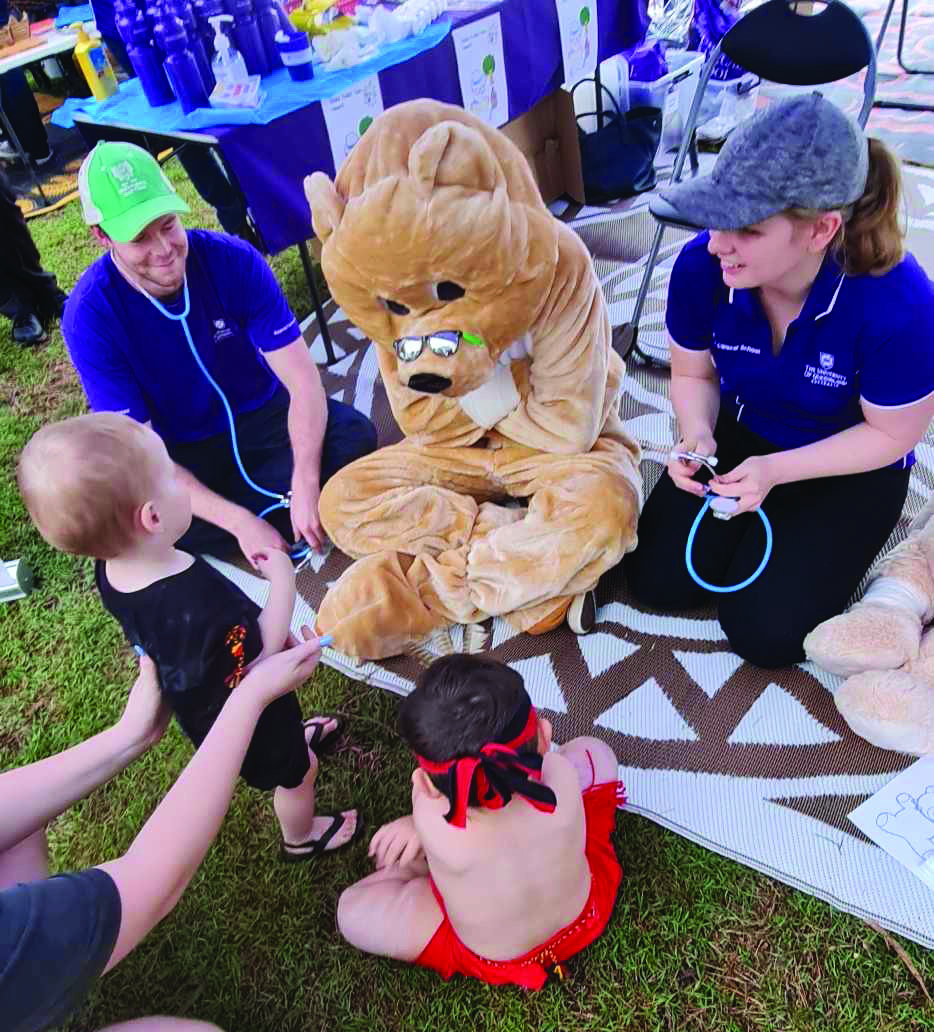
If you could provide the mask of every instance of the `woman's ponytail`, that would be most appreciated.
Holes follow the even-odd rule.
[[[869,138],[869,168],[866,187],[862,196],[852,205],[851,213],[844,223],[842,238],[837,251],[845,272],[850,275],[882,275],[900,262],[904,254],[903,240],[904,233],[899,222],[901,183],[898,161],[885,144],[874,138]]]

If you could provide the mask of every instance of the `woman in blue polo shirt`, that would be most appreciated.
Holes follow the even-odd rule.
[[[718,474],[704,487],[704,467],[674,458],[645,505],[639,525],[639,545],[624,564],[633,596],[654,609],[683,610],[707,603],[712,596],[689,578],[683,547],[705,491],[738,499],[738,514],[763,506],[774,528],[774,551],[761,577],[739,592],[718,596],[720,623],[735,652],[759,666],[776,667],[803,660],[802,638],[818,623],[843,610],[899,519],[906,497],[913,451],[934,417],[934,287],[915,259],[901,248],[899,168],[889,152],[818,92],[776,103],[738,127],[719,156],[712,174],[669,187],[662,195],[689,223],[710,227],[683,247],[671,274],[666,320],[671,340],[671,395],[681,437],[678,449],[716,457]],[[739,514],[727,521],[704,517],[692,550],[697,574],[710,584],[736,584],[753,572],[764,552],[761,521]]]

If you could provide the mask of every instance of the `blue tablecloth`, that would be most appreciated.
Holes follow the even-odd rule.
[[[308,207],[302,185],[305,176],[319,169],[333,177],[335,170],[321,104],[314,100],[267,123],[213,126],[210,130],[244,194],[252,216],[268,248],[275,253],[312,236]],[[550,0],[496,0],[480,11],[466,13],[451,11],[448,16],[453,29],[498,11],[501,15],[510,120],[524,113],[565,81],[557,14]],[[378,74],[385,108],[415,97],[429,97],[463,107],[454,43],[449,30],[437,44],[400,63],[385,67]],[[646,30],[645,0],[596,0],[600,60],[616,54],[640,42]],[[131,118],[117,118],[105,108],[117,98],[100,105],[88,105],[81,116],[103,126],[119,123],[133,128],[124,135],[132,139],[135,133],[159,133],[155,123],[158,109],[142,108]],[[77,123],[89,142],[97,138],[93,126]]]
[[[419,35],[385,47],[374,58],[348,69],[326,73],[306,82],[294,81],[283,67],[263,78],[262,87],[266,95],[259,107],[248,109],[198,108],[186,115],[177,101],[157,108],[150,107],[137,78],[121,84],[116,94],[101,103],[89,98],[70,98],[52,114],[51,123],[67,129],[74,125],[73,114],[82,112],[100,124],[117,123],[143,126],[153,132],[191,131],[225,125],[264,125],[315,102],[335,96],[359,81],[394,65],[405,62],[438,45],[451,31],[451,22],[442,18]]]

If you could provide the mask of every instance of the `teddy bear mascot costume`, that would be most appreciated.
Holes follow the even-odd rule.
[[[374,121],[332,180],[318,172],[305,183],[315,232],[322,243],[322,266],[334,299],[377,348],[381,376],[404,440],[348,465],[325,485],[319,503],[322,525],[338,548],[356,560],[328,591],[316,623],[345,654],[371,660],[416,650],[439,629],[504,615],[517,630],[540,634],[567,619],[575,630],[586,631],[593,622],[593,591],[600,576],[634,547],[642,494],[638,445],[624,433],[617,409],[624,364],[613,350],[607,310],[589,253],[576,234],[548,213],[525,158],[506,137],[459,108],[424,99],[393,106]]]
[[[906,537],[871,570],[868,587],[861,600],[847,611],[820,624],[804,640],[807,657],[828,671],[847,678],[833,696],[838,709],[853,730],[876,746],[917,755],[934,754],[934,628],[929,626],[934,618],[934,498],[914,520]]]

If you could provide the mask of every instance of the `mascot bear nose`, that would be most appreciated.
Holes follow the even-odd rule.
[[[427,373],[419,373],[412,376],[408,382],[408,387],[413,390],[426,393],[433,394],[439,393],[452,385],[452,381],[448,378],[433,374]]]

